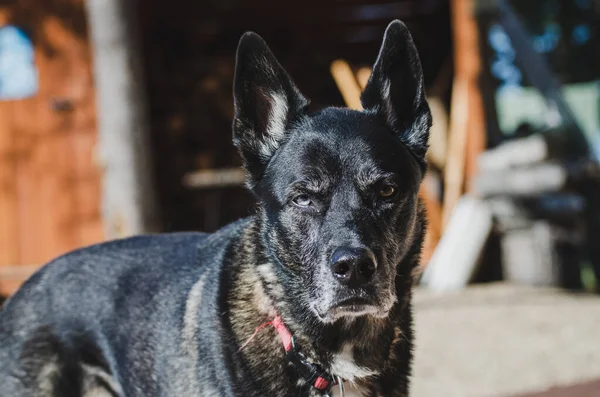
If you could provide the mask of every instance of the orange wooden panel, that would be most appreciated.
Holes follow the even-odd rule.
[[[11,127],[12,121],[12,108],[11,103],[6,102],[0,103],[0,266],[18,263],[19,261],[18,227],[16,182],[15,163],[15,154],[16,150],[14,142],[14,131]]]
[[[83,2],[79,0],[46,0],[42,3],[35,0],[18,0],[5,7],[0,7],[0,21],[11,22],[15,21],[26,30],[34,32],[36,39],[35,59],[39,74],[39,93],[32,98],[0,104],[0,263],[25,266],[40,265],[67,251],[102,240],[103,236],[100,208],[100,171],[94,161],[93,153],[97,138],[94,93],[90,51],[85,32]],[[17,276],[4,280],[0,271],[0,294],[10,292],[23,281]],[[68,10],[69,15],[59,12],[59,8]],[[14,247],[13,251],[2,249],[6,246]],[[10,150],[12,157],[3,155]],[[6,123],[7,113],[11,120]]]
[[[18,218],[18,204],[16,190],[15,155],[16,155],[15,132],[11,127],[12,123],[12,104],[9,102],[0,102],[0,269],[12,264],[18,263],[19,259]],[[0,295],[11,292],[14,286],[5,280],[0,279]],[[9,17],[6,8],[0,6],[0,24],[4,25]]]
[[[22,135],[30,138],[26,146],[27,156],[23,156],[19,169],[20,193],[23,205],[21,211],[21,243],[24,263],[43,263],[54,257],[79,246],[98,241],[102,238],[99,206],[99,174],[95,168],[91,154],[95,139],[95,121],[89,51],[86,42],[77,38],[54,17],[46,17],[43,22],[43,29],[54,50],[51,57],[39,47],[36,54],[40,77],[40,93],[22,107],[35,109],[39,123],[35,125],[29,125],[26,120],[21,120]],[[56,104],[67,104],[62,110],[56,108]],[[91,232],[94,221],[96,233]]]
[[[79,245],[87,245],[104,240],[104,235],[101,214],[101,172],[96,161],[96,151],[97,143],[95,103],[94,99],[92,73],[89,62],[79,64],[80,94],[77,98],[77,105],[74,109],[72,116],[73,127],[70,136],[70,142],[74,156],[73,161],[74,171],[73,175],[76,228]]]

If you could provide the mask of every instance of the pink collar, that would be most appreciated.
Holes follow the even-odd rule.
[[[277,314],[272,320],[262,324],[257,327],[253,335],[238,349],[241,350],[257,335],[260,330],[271,324],[278,332],[286,354],[285,356],[296,368],[301,376],[310,383],[318,390],[326,394],[330,388],[335,383],[339,383],[342,390],[341,379],[335,380],[336,378],[322,370],[318,365],[308,361],[303,354],[298,351],[295,345],[293,336],[283,322],[282,318]]]

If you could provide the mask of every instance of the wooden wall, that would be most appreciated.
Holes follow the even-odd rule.
[[[34,96],[26,99],[0,102],[0,294],[10,294],[35,268],[60,254],[77,247],[100,241],[103,237],[100,213],[100,172],[94,161],[94,151],[96,140],[94,89],[91,71],[91,61],[85,26],[85,17],[82,0],[17,0],[5,5],[0,1],[0,26],[8,24],[15,25],[29,34],[35,47],[35,62],[39,72],[39,92]]]

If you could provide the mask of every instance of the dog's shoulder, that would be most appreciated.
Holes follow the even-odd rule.
[[[40,277],[59,277],[66,272],[70,274],[85,272],[95,275],[95,279],[109,276],[115,272],[132,272],[136,268],[145,273],[152,271],[157,271],[161,272],[164,267],[167,272],[173,272],[191,266],[196,267],[216,260],[211,256],[220,256],[230,241],[240,234],[248,219],[243,219],[213,233],[189,232],[178,232],[142,235],[109,241],[75,250],[64,255],[52,261],[43,267],[33,278]]]
[[[161,290],[166,301],[181,299],[177,290],[184,294],[207,269],[219,268],[228,253],[228,248],[244,228],[248,219],[227,226],[214,233],[185,232],[144,235],[109,241],[75,250],[59,257],[45,265],[24,283],[17,293],[6,302],[0,316],[0,320],[13,312],[22,312],[34,308],[36,313],[55,313],[77,307],[77,312],[98,312],[100,308],[115,305],[120,301],[151,301]],[[171,291],[163,291],[167,287]]]
[[[59,257],[46,264],[27,281],[17,293],[15,299],[32,289],[37,289],[46,287],[61,288],[66,288],[71,285],[81,283],[87,278],[87,282],[81,285],[102,284],[109,286],[116,286],[115,282],[122,277],[133,277],[137,273],[144,273],[155,272],[171,262],[174,266],[179,263],[184,266],[190,262],[194,261],[197,249],[210,235],[202,233],[166,233],[153,235],[142,235],[105,242],[75,250]]]

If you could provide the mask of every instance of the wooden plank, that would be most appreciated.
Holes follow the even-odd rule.
[[[365,88],[367,84],[371,74],[371,68],[367,67],[361,67],[357,72],[356,77],[361,89]]]
[[[466,145],[465,174],[465,187],[466,191],[473,191],[472,183],[478,172],[478,158],[480,154],[484,152],[487,146],[487,139],[485,129],[485,120],[483,106],[483,101],[479,87],[477,84],[471,84],[469,88],[470,92],[469,97],[469,121]]]
[[[101,213],[101,197],[102,197],[100,164],[97,160],[97,152],[98,138],[96,124],[96,110],[94,85],[89,47],[89,43],[83,40],[78,40],[68,46],[73,49],[68,55],[71,68],[71,85],[69,97],[74,104],[73,110],[69,113],[70,125],[68,136],[70,150],[73,155],[70,178],[69,182],[72,188],[74,211],[72,210],[71,228],[78,246],[88,245],[102,241],[104,237]]]
[[[474,0],[453,0],[452,7],[452,13],[455,43],[455,73],[458,78],[464,79],[468,86],[468,117],[465,166],[465,176],[466,190],[470,190],[470,183],[477,171],[477,156],[486,149],[485,121],[482,97],[479,84],[481,69],[481,57],[479,51],[479,37],[474,8]]]
[[[49,107],[53,117],[61,124],[60,130],[52,132],[56,141],[55,153],[63,153],[62,160],[57,163],[55,187],[62,190],[55,191],[54,195],[61,198],[63,205],[59,207],[52,225],[54,233],[57,237],[54,241],[52,256],[59,255],[83,244],[79,231],[81,219],[81,204],[79,199],[81,175],[87,171],[87,165],[92,159],[85,160],[85,153],[80,153],[86,147],[78,144],[78,137],[91,127],[84,125],[86,116],[81,112],[82,101],[94,93],[89,92],[89,82],[90,78],[86,73],[86,66],[89,66],[89,50],[85,41],[76,37],[59,21],[53,18],[47,18],[45,25],[46,34],[52,41],[57,53],[49,66],[49,71],[56,78],[56,84],[49,87],[48,100],[56,104]]]
[[[19,262],[18,225],[18,202],[16,190],[16,171],[15,166],[16,148],[14,142],[14,131],[12,128],[12,103],[3,101],[0,105],[0,221],[0,266]]]
[[[336,60],[331,65],[330,71],[347,105],[351,109],[360,110],[362,109],[362,105],[360,101],[361,90],[356,78],[352,70],[346,61],[342,60]]]
[[[444,170],[445,166],[448,149],[448,114],[441,98],[434,96],[430,96],[428,99],[433,122],[432,126],[430,130],[429,147],[427,154],[427,158],[428,162],[440,170]]]
[[[92,154],[96,139],[93,81],[91,77],[89,48],[84,39],[77,37],[55,17],[47,16],[41,19],[40,28],[53,46],[53,53],[51,57],[41,48],[36,48],[36,63],[39,70],[40,84],[39,93],[34,97],[15,103],[15,127],[18,132],[20,155],[17,166],[20,207],[20,243],[22,255],[19,261],[27,263],[43,263],[74,248],[103,240],[100,210],[100,176]]]
[[[465,163],[465,154],[468,126],[468,87],[466,82],[462,79],[456,79],[453,89],[451,102],[450,135],[448,141],[448,152],[444,174],[444,184],[445,188],[444,195],[442,227],[443,232],[455,207],[463,192],[464,173]]]
[[[240,168],[225,168],[223,169],[218,169],[200,170],[186,174],[183,181],[184,185],[191,188],[219,188],[233,186],[239,186],[243,184],[245,180],[246,174],[244,170]]]
[[[41,21],[41,29],[53,44],[54,52],[51,57],[40,47],[35,49],[36,62],[39,73],[39,93],[35,96],[15,103],[15,127],[19,132],[21,155],[18,162],[18,183],[21,206],[20,211],[21,226],[20,231],[21,261],[27,263],[43,263],[77,245],[69,228],[70,212],[73,207],[72,194],[67,178],[71,173],[72,154],[68,146],[69,121],[64,114],[53,107],[53,101],[64,98],[69,86],[70,73],[69,62],[65,57],[64,50],[70,44],[64,39],[68,34],[56,18],[49,17]]]
[[[454,65],[455,75],[461,78],[474,79],[478,78],[481,68],[481,63],[478,48],[478,33],[477,26],[474,14],[474,7],[473,0],[452,0],[451,5],[451,16],[453,24],[454,52]]]
[[[99,121],[98,133],[103,173],[103,190],[102,211],[107,237],[112,238],[141,233],[155,232],[160,229],[154,182],[151,174],[152,162],[148,117],[146,113],[143,70],[142,59],[137,34],[137,15],[133,12],[135,7],[129,7],[127,3],[117,0],[87,0],[85,3],[90,34],[91,46],[93,54]]]
[[[459,201],[452,215],[436,249],[423,275],[421,282],[429,288],[438,291],[446,291],[464,288],[472,278],[477,268],[480,258],[493,226],[491,210],[486,202],[466,193]]]
[[[451,7],[453,26],[455,74],[450,115],[450,126],[449,149],[446,167],[445,196],[443,212],[443,225],[446,225],[453,210],[469,181],[476,173],[477,156],[482,152],[486,145],[484,119],[482,101],[479,85],[479,77],[481,69],[481,63],[478,44],[478,32],[474,13],[472,0],[452,0]]]
[[[448,131],[449,127],[448,116],[448,112],[444,103],[444,99],[452,82],[452,64],[449,57],[443,64],[432,85],[427,90],[428,103],[432,114],[433,123],[430,131],[429,146],[427,157],[428,162],[440,170],[444,170],[445,166],[448,149]]]
[[[16,190],[16,155],[17,149],[15,143],[15,132],[12,127],[13,123],[13,107],[12,102],[4,101],[0,103],[0,270],[9,265],[14,263],[18,263],[20,259],[18,232],[19,227],[18,218],[18,200]],[[4,7],[0,7],[0,25],[5,25],[8,21],[8,10]],[[8,291],[12,288],[11,284],[0,279],[0,295],[2,295],[4,290]]]

